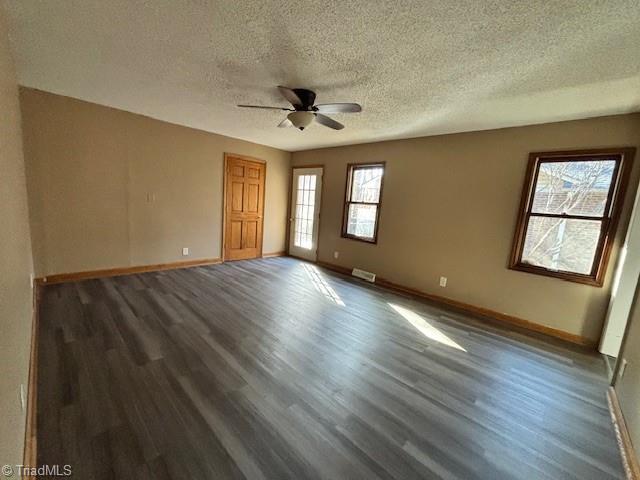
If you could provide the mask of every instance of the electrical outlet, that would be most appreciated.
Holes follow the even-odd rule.
[[[439,283],[440,287],[446,287],[447,283],[447,277],[445,277],[441,276],[440,279]]]
[[[182,250],[182,255],[184,256],[188,256],[189,254],[189,249],[188,247],[184,247]]]
[[[25,391],[24,384],[21,384],[20,387],[20,399],[21,407],[23,412],[26,411],[26,396]]]
[[[622,378],[624,374],[628,363],[627,359],[622,359],[622,363],[621,363],[619,371],[618,376],[620,379]]]
[[[338,251],[334,251],[334,259],[337,259],[339,257],[339,253]]]
[[[35,283],[34,279],[35,279],[34,273],[30,273],[30,284],[33,289]]]

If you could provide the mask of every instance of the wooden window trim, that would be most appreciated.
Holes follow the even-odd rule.
[[[509,266],[510,269],[557,278],[564,280],[599,287],[603,286],[609,260],[629,180],[636,148],[614,148],[612,149],[603,149],[549,152],[535,152],[530,154],[520,205],[519,212]],[[559,214],[541,214],[531,212],[536,184],[541,163],[598,159],[616,159],[616,166],[613,177],[614,184],[609,192],[603,216],[594,217]],[[533,216],[602,221],[602,225],[591,273],[587,274],[554,270],[521,262],[529,220]]]
[[[370,244],[377,244],[378,232],[383,191],[384,182],[384,178],[386,171],[386,162],[372,162],[370,163],[351,163],[347,164],[347,170],[345,188],[342,224],[341,237],[344,238],[359,241]],[[378,167],[383,167],[383,175],[381,181],[379,197],[378,202],[354,202],[350,201],[353,186],[352,179],[354,170],[370,168],[375,168]],[[347,233],[348,213],[348,209],[350,204],[371,205],[377,205],[374,229],[374,235],[372,239],[361,237]]]

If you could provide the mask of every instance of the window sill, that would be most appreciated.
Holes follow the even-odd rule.
[[[562,271],[551,270],[546,268],[529,264],[517,263],[509,265],[509,269],[517,271],[555,278],[571,282],[597,287],[602,287],[604,282],[604,278],[598,278],[599,275],[594,276]]]
[[[343,233],[341,236],[341,238],[358,241],[365,243],[372,244],[377,244],[377,240],[376,238],[370,239],[368,238],[345,234]]]

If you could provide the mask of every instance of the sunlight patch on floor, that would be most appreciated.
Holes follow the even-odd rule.
[[[438,329],[433,326],[421,316],[414,312],[404,307],[392,303],[388,303],[389,306],[408,321],[409,323],[426,337],[430,339],[453,348],[466,352],[466,349],[457,343]]]
[[[303,267],[306,273],[312,282],[316,290],[334,303],[340,306],[345,306],[344,302],[331,286],[324,279],[316,266],[304,263]]]

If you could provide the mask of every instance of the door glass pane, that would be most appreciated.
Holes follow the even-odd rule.
[[[298,179],[298,189],[296,195],[296,214],[294,222],[294,245],[299,248],[308,249],[313,249],[313,227],[314,225],[316,174],[310,175],[300,175]]]
[[[352,194],[351,201],[356,202],[368,202],[375,203],[379,202],[381,183],[383,172],[383,167],[373,167],[371,168],[357,168],[353,170],[352,185]]]
[[[364,238],[373,239],[378,205],[350,204],[348,213],[347,232],[349,235],[353,235]]]
[[[591,272],[601,230],[601,221],[568,219],[541,217],[530,217],[522,257],[523,262],[553,270],[568,271],[587,275]]]
[[[590,216],[603,216],[616,164],[615,160],[592,160],[588,161],[546,162],[540,164],[532,208],[533,213],[568,214]]]

